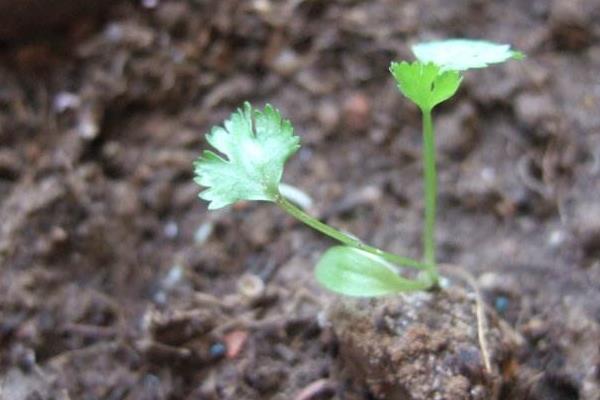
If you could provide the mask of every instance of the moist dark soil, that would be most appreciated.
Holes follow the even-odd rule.
[[[497,399],[600,400],[600,57],[600,3],[593,1],[362,0],[161,0],[116,2],[110,7],[41,15],[38,34],[7,28],[0,39],[0,399],[402,399],[405,393],[380,391],[372,379],[385,379],[403,390],[426,390],[426,377],[451,377],[453,384],[432,398],[475,399],[500,377]],[[216,212],[208,212],[192,179],[192,162],[207,145],[202,135],[248,99],[258,106],[270,101],[292,120],[304,146],[288,165],[284,181],[305,190],[313,199],[312,214],[375,245],[408,256],[419,257],[422,210],[420,119],[417,110],[400,96],[387,70],[390,60],[411,58],[410,45],[416,41],[450,37],[482,38],[511,44],[528,54],[527,60],[467,73],[459,96],[436,111],[440,195],[438,237],[440,260],[475,277],[489,319],[487,335],[494,354],[492,372],[481,372],[482,355],[475,334],[472,286],[465,285],[463,302],[420,310],[414,321],[464,321],[468,345],[454,331],[421,327],[422,348],[412,346],[394,324],[407,318],[400,298],[361,302],[342,324],[326,312],[343,300],[316,285],[311,268],[330,242],[297,223],[268,203],[244,203]],[[348,365],[353,318],[372,309],[393,313],[387,338],[405,358],[431,356],[431,360],[459,357],[447,376],[430,365],[401,383],[404,363],[352,372]],[[358,327],[375,336],[385,324],[366,329],[372,318]],[[394,349],[380,346],[386,342],[369,344],[388,356]],[[429,348],[432,336],[445,343],[441,348]]]

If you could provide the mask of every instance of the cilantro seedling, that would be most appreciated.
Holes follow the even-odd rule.
[[[413,62],[391,62],[390,70],[401,93],[419,107],[422,115],[424,179],[425,215],[422,240],[423,244],[424,262],[428,269],[424,277],[432,285],[438,284],[439,276],[436,260],[436,249],[435,232],[436,220],[437,176],[435,142],[435,134],[432,119],[432,111],[436,106],[452,97],[458,89],[462,80],[461,71],[477,68],[482,68],[492,64],[504,62],[510,59],[521,59],[525,56],[519,52],[511,50],[509,45],[502,45],[480,40],[453,39],[419,44],[413,46],[413,52],[418,60]]]
[[[281,183],[285,161],[299,149],[299,138],[294,135],[291,123],[281,117],[280,112],[268,104],[262,111],[253,108],[246,102],[242,108],[233,113],[223,126],[214,127],[206,137],[211,146],[223,155],[206,149],[194,164],[195,182],[206,189],[198,195],[209,203],[208,209],[218,209],[242,200],[257,200],[273,202],[293,217],[342,244],[329,249],[320,260],[316,269],[317,279],[328,288],[349,295],[373,296],[404,291],[424,289],[428,286],[424,282],[407,279],[398,274],[395,266],[402,266],[422,270],[426,267],[419,261],[387,252],[371,246],[314,218],[295,205],[282,194],[290,191],[290,187]]]
[[[269,104],[261,111],[254,108],[247,102],[220,126],[214,127],[207,137],[208,142],[221,155],[206,149],[194,165],[195,181],[205,189],[198,196],[209,202],[209,209],[218,209],[242,200],[256,200],[272,202],[301,222],[341,243],[328,249],[318,262],[315,271],[316,279],[328,289],[345,295],[369,297],[432,288],[439,282],[435,253],[436,195],[436,181],[435,140],[432,119],[432,108],[456,94],[462,80],[460,72],[513,58],[522,58],[522,54],[511,50],[508,46],[479,41],[451,40],[417,45],[413,49],[419,61],[392,63],[390,69],[401,92],[421,109],[423,120],[423,146],[425,201],[425,219],[423,233],[424,257],[421,261],[387,252],[366,244],[353,236],[338,230],[309,215],[286,198],[285,193],[298,193],[296,189],[281,182],[286,161],[300,148],[299,138],[294,135],[292,124]],[[421,272],[416,279],[410,279],[401,275],[401,268],[411,268]]]

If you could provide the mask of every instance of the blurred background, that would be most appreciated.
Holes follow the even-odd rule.
[[[454,0],[182,0],[98,1],[0,0],[0,399],[44,398],[67,399],[365,399],[369,396],[346,381],[336,363],[335,341],[318,317],[326,303],[337,299],[317,286],[311,274],[315,260],[329,243],[265,203],[244,204],[209,214],[197,197],[199,189],[192,181],[192,162],[207,145],[203,135],[248,99],[257,107],[269,101],[292,121],[304,147],[289,163],[284,180],[311,195],[310,213],[371,243],[413,257],[419,257],[422,204],[419,112],[398,93],[387,67],[392,60],[413,59],[409,45],[425,40],[464,37],[508,43],[527,54],[527,60],[467,73],[458,97],[439,108],[435,117],[440,170],[439,259],[468,268],[477,278],[487,301],[519,335],[523,347],[513,371],[520,395],[504,397],[549,400],[599,399],[600,348],[600,2],[579,0]]]

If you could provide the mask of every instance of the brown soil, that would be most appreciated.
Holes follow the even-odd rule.
[[[399,399],[420,400],[443,399],[497,399],[503,386],[515,385],[511,370],[515,362],[514,353],[518,341],[513,340],[513,334],[501,325],[494,315],[477,314],[478,304],[482,312],[485,308],[476,299],[454,286],[446,290],[362,301],[343,301],[333,303],[328,315],[339,342],[341,365],[355,381],[368,387],[369,391],[378,399]]]
[[[387,71],[390,60],[410,57],[409,45],[419,39],[463,36],[511,43],[528,54],[526,61],[468,73],[458,98],[440,108],[436,116],[440,174],[439,257],[474,274],[489,309],[494,309],[517,342],[512,363],[502,366],[503,380],[499,399],[564,400],[600,400],[600,126],[598,78],[600,67],[600,2],[577,0],[441,1],[166,0],[154,2],[120,2],[99,20],[93,12],[60,21],[60,31],[24,38],[1,37],[0,101],[0,399],[369,399],[379,394],[372,386],[348,379],[343,362],[344,346],[324,317],[324,310],[340,299],[315,285],[311,267],[329,243],[266,203],[244,204],[210,214],[198,199],[190,165],[206,145],[202,134],[247,99],[256,104],[273,103],[293,122],[305,146],[289,164],[284,180],[307,191],[315,199],[314,214],[372,244],[410,256],[419,256],[422,206],[419,113],[399,95]],[[453,377],[470,385],[478,379],[459,371]],[[451,350],[461,342],[448,341]]]

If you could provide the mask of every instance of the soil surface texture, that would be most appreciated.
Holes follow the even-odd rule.
[[[498,398],[502,386],[513,384],[511,376],[515,350],[519,341],[512,340],[514,335],[501,326],[496,317],[489,319],[483,314],[478,314],[478,309],[484,311],[482,300],[453,287],[442,291],[389,297],[381,300],[334,302],[330,308],[328,315],[339,343],[341,366],[346,368],[349,377],[360,384],[365,385],[377,399],[409,399],[413,400],[464,399],[484,400]]]
[[[131,0],[84,3],[62,0],[48,14],[14,8],[26,25],[39,20],[35,34],[7,21],[0,30],[0,400],[51,399],[202,399],[347,400],[432,398],[522,400],[600,400],[600,4],[598,0],[456,0]],[[410,45],[419,41],[450,37],[482,38],[513,45],[527,54],[526,60],[467,73],[458,96],[436,110],[439,181],[438,254],[451,285],[447,292],[358,302],[345,301],[316,285],[312,267],[331,242],[296,222],[269,203],[244,203],[209,213],[192,180],[192,163],[207,145],[203,134],[247,100],[259,107],[269,101],[293,122],[303,146],[288,164],[284,180],[312,196],[311,214],[380,248],[415,258],[420,256],[422,213],[420,114],[399,93],[387,69],[391,60],[412,59]],[[486,370],[479,341],[473,285],[454,278],[459,271],[473,277],[486,318],[491,370]],[[373,368],[360,362],[353,371],[348,359],[373,356]],[[415,371],[399,361],[412,358],[423,361]],[[409,318],[410,332],[399,328]]]

